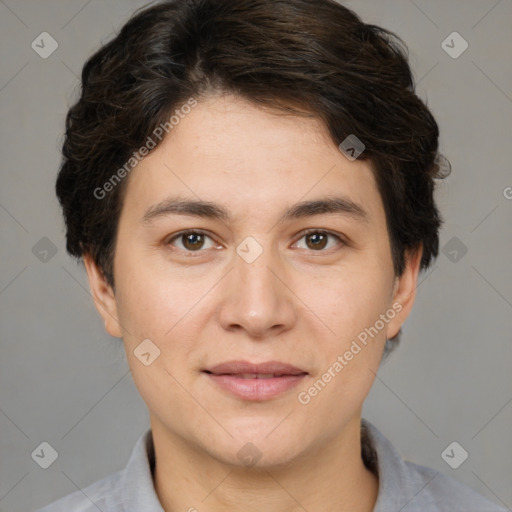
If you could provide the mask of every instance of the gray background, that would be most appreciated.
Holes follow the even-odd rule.
[[[440,238],[444,249],[433,269],[421,277],[416,307],[405,326],[402,344],[380,371],[363,413],[396,445],[405,458],[455,477],[500,504],[512,507],[512,371],[512,275],[510,271],[512,199],[511,147],[512,119],[512,0],[481,0],[462,1],[356,0],[346,3],[366,20],[396,31],[408,45],[420,96],[426,99],[441,127],[441,149],[453,165],[452,175],[439,186],[438,202],[446,221]],[[0,367],[0,511],[30,511],[124,467],[137,437],[149,426],[146,407],[133,384],[120,341],[107,335],[92,303],[84,269],[66,255],[62,217],[54,193],[54,180],[59,166],[64,117],[74,96],[84,60],[144,2],[133,0],[21,0],[0,0],[0,99],[1,123],[0,258],[1,357]],[[469,457],[457,470],[447,466],[440,454],[453,440],[469,451]],[[30,456],[43,440],[51,444],[60,456],[48,469],[41,469]],[[53,54],[44,60],[30,46],[42,31],[49,32],[59,45]],[[440,45],[455,30],[470,44],[467,50],[455,60]],[[49,241],[38,242],[46,236],[58,252],[41,253]],[[449,42],[455,52],[461,44]]]

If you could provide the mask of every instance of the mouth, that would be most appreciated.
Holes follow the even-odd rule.
[[[290,364],[277,361],[271,361],[257,364],[244,361],[229,361],[204,370],[203,373],[210,379],[224,392],[245,400],[261,401],[270,399],[278,396],[298,385],[309,373]]]

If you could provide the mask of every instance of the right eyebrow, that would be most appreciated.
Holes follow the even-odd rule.
[[[169,198],[150,207],[145,213],[141,220],[142,224],[149,224],[156,218],[173,214],[186,215],[228,221],[230,217],[229,212],[219,205],[209,202],[197,200],[188,200],[177,198]]]

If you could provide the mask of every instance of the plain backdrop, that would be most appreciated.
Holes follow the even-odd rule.
[[[415,0],[356,0],[346,3],[367,21],[393,30],[407,42],[420,96],[427,101],[441,128],[441,149],[452,165],[452,174],[438,188],[437,199],[445,220],[441,235],[442,252],[432,269],[422,276],[415,309],[406,323],[400,347],[381,368],[363,413],[392,441],[406,459],[434,468],[471,486],[495,502],[512,508],[512,286],[511,259],[512,181],[511,164],[512,102],[512,0]],[[0,109],[1,115],[0,264],[0,511],[17,512],[33,510],[125,467],[136,439],[149,426],[147,410],[132,381],[120,340],[108,336],[93,305],[84,269],[66,254],[63,223],[53,186],[59,165],[65,114],[76,96],[78,80],[85,59],[120,28],[132,11],[146,2],[134,0],[0,0]],[[454,440],[470,454],[466,461],[453,470],[440,455]],[[45,441],[57,451],[59,457],[47,470],[40,467],[31,455]],[[59,47],[44,59],[31,45],[45,37],[47,52],[52,40],[39,34],[47,31]]]

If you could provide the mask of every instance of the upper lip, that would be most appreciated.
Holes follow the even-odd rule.
[[[308,373],[290,364],[278,361],[269,361],[257,364],[246,361],[234,360],[222,363],[206,369],[206,372],[219,375],[223,374],[227,375],[246,374],[263,374],[286,375],[296,375],[305,374]]]

